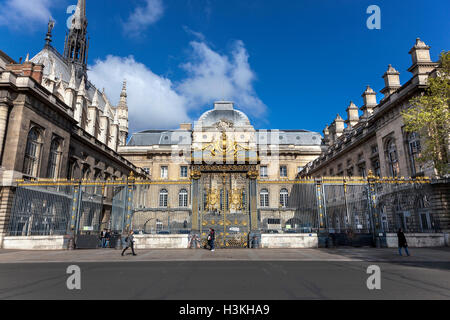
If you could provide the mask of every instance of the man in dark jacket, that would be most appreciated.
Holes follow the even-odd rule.
[[[123,256],[125,252],[128,248],[131,248],[133,256],[136,256],[134,249],[134,232],[132,229],[129,234],[126,238],[125,240],[126,244],[126,246],[122,252],[121,256],[122,255]]]
[[[398,243],[399,253],[401,257],[402,255],[402,248],[404,248],[407,255],[408,256],[410,256],[409,252],[407,247],[408,247],[407,243],[406,238],[401,228],[400,228],[397,233],[398,239]]]
[[[110,246],[111,234],[111,230],[109,229],[106,230],[105,239],[105,248],[109,248]]]
[[[215,251],[214,243],[215,239],[215,233],[214,229],[210,229],[210,231],[208,235],[208,243],[210,247],[211,252],[212,251]]]
[[[101,241],[101,245],[103,249],[104,248],[107,246],[105,246],[106,242],[106,229],[103,229],[101,232],[100,237]]]

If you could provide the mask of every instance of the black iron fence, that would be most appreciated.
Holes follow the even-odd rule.
[[[56,181],[18,182],[10,216],[9,233],[13,236],[58,235],[96,235],[103,229],[110,229],[113,233],[120,234],[132,229],[141,234],[191,234],[193,223],[192,194],[190,181],[174,182],[157,182],[130,178],[116,181]],[[280,206],[273,208],[257,208],[258,226],[248,231],[264,233],[319,233],[334,234],[336,239],[352,239],[366,236],[370,238],[381,233],[394,232],[401,228],[406,232],[440,232],[440,218],[432,209],[432,189],[429,179],[377,178],[334,178],[306,179],[293,181],[288,200],[280,198]],[[169,197],[175,197],[177,205],[170,207]],[[197,217],[196,225],[203,221],[201,217]],[[261,203],[259,197],[255,203]],[[177,188],[170,188],[171,183]]]
[[[259,208],[260,231],[270,233],[297,233],[320,232],[339,234],[372,234],[394,232],[401,228],[406,232],[440,232],[440,217],[433,212],[431,201],[433,195],[430,180],[426,178],[413,179],[397,178],[382,178],[372,177],[368,179],[360,177],[351,178],[335,177],[304,179],[293,181],[288,206],[280,204],[279,208]]]

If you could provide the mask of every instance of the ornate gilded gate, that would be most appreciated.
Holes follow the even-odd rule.
[[[249,180],[247,176],[247,172],[236,170],[236,166],[230,166],[230,171],[213,171],[214,168],[205,166],[208,171],[202,173],[199,183],[199,212],[200,232],[203,242],[206,243],[206,239],[210,228],[214,229],[216,234],[216,239],[215,243],[216,247],[230,248],[243,247],[248,247],[248,238],[250,227]]]

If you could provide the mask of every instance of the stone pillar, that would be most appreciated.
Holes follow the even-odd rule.
[[[4,103],[0,103],[0,159],[2,159],[3,152],[4,140],[6,136],[7,123],[9,110],[9,106],[8,105]]]
[[[257,182],[258,172],[256,171],[250,171],[248,172],[249,184],[249,193],[250,215],[250,229],[251,231],[255,231],[259,230],[258,226],[257,205]]]
[[[13,204],[14,196],[14,191],[12,187],[8,186],[3,186],[5,187],[1,187],[0,196],[0,238],[2,238],[8,234],[8,232],[10,217]]]
[[[202,192],[200,192],[199,187],[199,180],[202,174],[198,171],[193,170],[191,174],[192,184],[192,217],[191,221],[192,227],[191,226],[192,231],[199,231],[199,202],[201,198]]]

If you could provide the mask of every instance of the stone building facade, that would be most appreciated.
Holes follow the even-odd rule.
[[[254,201],[252,208],[266,228],[281,228],[281,219],[272,220],[275,211],[277,216],[293,216],[295,210],[289,207],[288,200],[295,178],[305,165],[322,153],[321,134],[304,130],[258,130],[253,127],[245,114],[236,108],[232,102],[218,101],[211,110],[206,111],[194,124],[181,124],[178,130],[149,130],[133,134],[126,146],[119,146],[119,153],[131,162],[145,170],[149,175],[152,182],[143,193],[147,194],[142,206],[148,211],[192,212],[200,205],[195,201],[205,202],[200,207],[206,212],[227,212],[231,214],[246,211],[244,198],[249,202]],[[251,193],[248,179],[249,175],[257,179],[256,189]],[[233,211],[231,203],[233,199],[241,199],[241,203]],[[211,198],[217,195],[218,201],[210,208]],[[151,219],[149,212],[146,220]],[[199,180],[197,185],[195,179]]]
[[[0,51],[0,168],[1,189],[0,210],[0,236],[7,232],[10,211],[17,179],[31,180],[39,178],[46,178],[51,180],[64,179],[109,180],[127,178],[132,171],[136,176],[145,176],[144,172],[117,153],[118,145],[125,145],[128,133],[128,112],[126,86],[125,82],[121,93],[119,105],[113,106],[104,92],[100,92],[89,80],[86,73],[87,43],[87,21],[85,13],[85,1],[79,0],[75,16],[66,41],[66,51],[63,56],[51,45],[53,22],[50,21],[44,48],[34,57],[18,63]],[[104,194],[105,217],[109,215],[111,204],[111,189]]]
[[[378,103],[375,91],[368,86],[362,95],[363,105],[359,109],[352,101],[347,108],[347,120],[338,115],[330,125],[325,127],[323,140],[324,152],[301,171],[298,177],[367,177],[370,170],[377,178],[428,177],[437,177],[432,163],[420,164],[417,159],[421,151],[421,139],[418,134],[406,132],[401,112],[409,107],[411,98],[423,94],[427,87],[427,79],[435,73],[438,64],[430,59],[430,47],[418,38],[409,52],[413,63],[408,70],[413,76],[406,82],[401,84],[398,71],[390,64],[383,76],[385,87],[379,91],[385,96]],[[407,230],[425,231],[431,229],[450,230],[450,189],[448,181],[440,180],[423,187],[420,191],[404,188],[402,192],[398,192],[389,187],[380,187],[379,195],[380,203],[380,214],[391,229],[402,227]]]
[[[325,149],[321,156],[307,165],[299,176],[367,176],[369,169],[378,177],[395,177],[436,176],[431,164],[421,165],[416,161],[421,151],[420,137],[414,133],[406,133],[401,112],[410,106],[409,102],[412,97],[423,94],[427,86],[427,79],[435,70],[437,63],[430,60],[430,47],[418,38],[409,53],[412,59],[412,66],[408,69],[413,75],[405,84],[401,85],[398,71],[390,64],[383,76],[386,86],[380,91],[384,96],[378,103],[375,92],[369,85],[362,94],[363,105],[359,108],[351,101],[347,109],[347,120],[342,119],[338,114],[331,124],[326,126],[323,132]],[[363,111],[360,116],[359,109]]]

